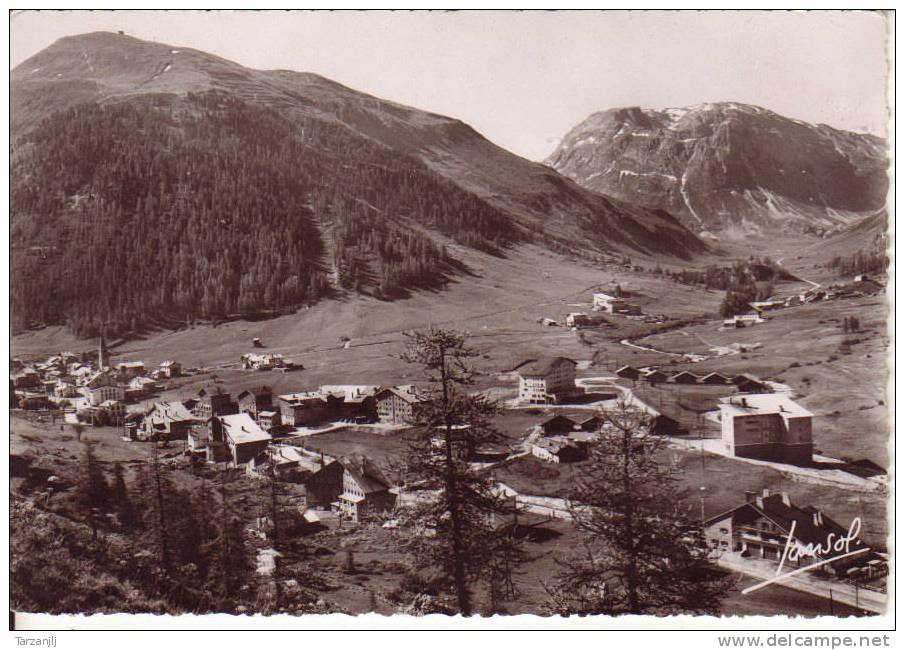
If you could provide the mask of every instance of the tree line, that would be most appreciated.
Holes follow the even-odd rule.
[[[885,273],[887,271],[889,260],[885,252],[879,251],[868,251],[860,250],[850,255],[846,256],[835,255],[827,264],[828,268],[836,270],[842,275],[849,276],[861,274],[873,274],[877,275]]]

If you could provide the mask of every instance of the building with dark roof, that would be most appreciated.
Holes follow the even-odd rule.
[[[391,484],[369,458],[358,455],[339,460],[343,468],[342,491],[332,505],[333,509],[354,522],[359,522],[376,515],[393,510],[397,496],[390,491]]]
[[[700,379],[697,375],[688,371],[682,371],[677,373],[671,377],[672,383],[679,384],[697,384]]]
[[[396,424],[408,424],[412,422],[415,416],[418,405],[427,401],[426,396],[418,391],[413,385],[402,385],[385,388],[377,392],[374,398],[378,418],[382,422]]]
[[[631,366],[626,365],[616,370],[615,373],[619,377],[632,380],[638,380],[642,375],[641,371]]]
[[[873,578],[886,572],[885,562],[857,536],[857,530],[846,529],[813,506],[800,507],[793,504],[786,493],[772,494],[766,488],[761,494],[747,493],[745,503],[704,522],[705,537],[713,548],[723,553],[736,553],[742,556],[779,562],[787,546],[802,547],[810,545],[815,551],[813,558],[806,553],[796,553],[785,559],[784,566],[791,570],[828,560],[819,570],[827,574],[842,577]],[[843,558],[839,556],[857,551],[862,552]],[[841,558],[837,561],[831,561],[835,557]]]
[[[563,415],[556,415],[541,423],[540,426],[545,435],[552,435],[571,432],[580,428],[577,422],[570,418]]]
[[[257,420],[258,414],[262,411],[270,411],[273,407],[273,394],[270,388],[266,386],[245,390],[239,393],[237,397],[238,409],[240,413],[247,413],[253,418]]]
[[[576,361],[565,357],[557,356],[529,360],[518,366],[515,370],[519,376],[519,391],[518,402],[525,404],[556,404],[561,403],[576,393],[575,376]]]

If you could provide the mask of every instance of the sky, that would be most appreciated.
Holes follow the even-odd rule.
[[[134,37],[206,51],[256,69],[279,68],[313,72],[372,95],[463,120],[497,144],[534,161],[547,157],[569,130],[593,112],[626,105],[660,109],[718,101],[732,101],[759,105],[791,118],[885,136],[887,123],[887,23],[881,14],[861,12],[722,12],[718,11],[494,12],[331,12],[43,11],[17,13],[10,20],[10,68],[64,36],[94,31],[122,31]]]

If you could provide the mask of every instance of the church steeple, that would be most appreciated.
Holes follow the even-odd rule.
[[[102,369],[109,366],[109,354],[107,348],[105,336],[105,328],[101,328],[98,357],[98,368]]]

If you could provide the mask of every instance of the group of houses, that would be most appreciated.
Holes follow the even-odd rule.
[[[685,370],[670,374],[655,368],[641,369],[626,365],[619,368],[614,372],[618,377],[635,381],[643,381],[654,384],[704,385],[727,386],[735,386],[739,392],[752,393],[768,393],[773,392],[772,387],[767,383],[747,373],[731,376],[724,375],[717,372],[712,372],[705,375],[699,375]]]
[[[263,371],[286,367],[292,363],[286,361],[281,353],[248,353],[243,355],[239,358],[243,369],[250,370]]]
[[[401,425],[412,421],[418,404],[428,401],[423,393],[408,385],[383,387],[375,385],[324,385],[315,390],[275,395],[267,385],[246,389],[234,397],[217,385],[200,389],[195,397],[182,401],[164,401],[153,403],[144,413],[134,414],[126,424],[129,438],[166,441],[185,440],[193,453],[205,456],[211,462],[229,461],[236,465],[244,464],[272,439],[274,433],[288,433],[299,427],[314,427],[336,422],[357,423],[381,422],[386,424]]]
[[[883,285],[866,274],[858,274],[853,277],[852,282],[836,284],[823,288],[816,286],[810,288],[797,294],[783,298],[776,298],[748,303],[748,310],[723,320],[723,328],[739,328],[764,322],[770,319],[767,312],[775,310],[803,305],[818,301],[874,295],[883,289]]]
[[[111,365],[105,341],[102,336],[98,352],[84,352],[80,354],[61,352],[41,362],[26,364],[17,359],[12,359],[10,378],[11,406],[27,410],[66,409],[75,410],[80,420],[96,424],[122,424],[127,414],[126,404],[143,399],[163,388],[161,381],[182,375],[182,367],[177,361],[168,360],[149,373],[143,361],[122,361]]]
[[[536,426],[537,437],[532,441],[530,450],[532,455],[547,462],[556,463],[569,463],[588,459],[590,445],[599,438],[599,431],[604,431],[612,426],[607,420],[599,415],[576,419],[563,415],[556,415]],[[685,436],[690,432],[677,421],[663,414],[658,414],[649,418],[647,422],[648,432],[656,435],[673,436]]]
[[[380,398],[402,392],[399,387],[382,391],[376,386],[329,385],[310,392],[276,395],[266,386],[242,391],[234,401],[230,394],[217,388],[200,390],[195,398],[184,401],[157,402],[127,426],[137,440],[184,441],[187,454],[204,461],[243,469],[251,476],[271,476],[277,473],[282,479],[305,484],[307,505],[330,509],[356,522],[366,513],[388,510],[394,505],[396,495],[389,491],[391,485],[369,459],[332,459],[280,441],[280,421],[294,427],[300,421],[309,424],[326,421],[332,418],[366,415],[375,419]]]

